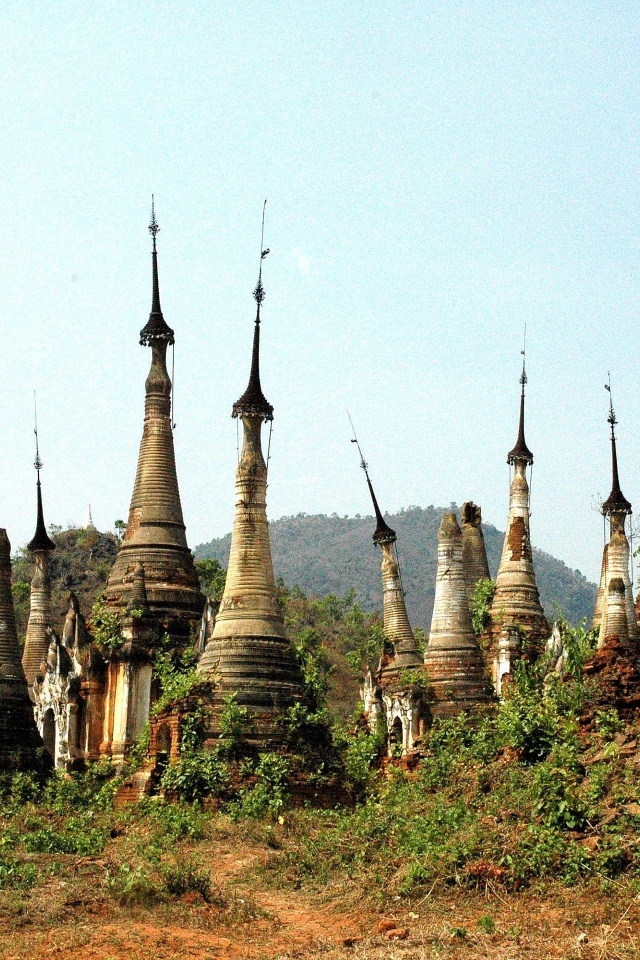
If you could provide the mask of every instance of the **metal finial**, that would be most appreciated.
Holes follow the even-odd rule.
[[[253,296],[259,308],[265,298],[266,294],[261,280],[262,268],[262,262],[270,252],[270,248],[264,248],[264,236],[265,214],[267,199],[266,197],[263,206],[260,252],[260,259],[259,276],[257,284],[253,292]],[[256,322],[260,323],[259,313]]]
[[[618,421],[617,421],[612,403],[611,380],[610,376],[610,372],[608,372],[608,383],[604,385],[609,394],[609,410],[608,423],[611,425],[612,437],[614,433],[614,428]]]
[[[34,466],[38,474],[38,481],[40,471],[43,465],[42,461],[39,455],[38,430],[37,419],[37,409],[36,392],[34,389],[34,430],[36,446],[36,455],[34,463]]]
[[[153,240],[154,250],[156,243],[156,237],[160,229],[156,219],[155,210],[154,196],[152,193],[152,200],[151,219],[148,228]]]
[[[520,378],[520,382],[524,392],[524,386],[527,382],[526,369],[526,322],[524,326],[523,348],[521,352],[523,359],[522,373]]]
[[[353,437],[350,442],[356,443],[360,457],[360,465],[369,481],[368,469],[368,465],[364,458],[356,433],[354,425],[349,411],[347,409],[347,413],[352,429],[353,433]]]
[[[368,465],[364,458],[355,430],[355,429],[349,410],[347,412],[353,433],[351,442],[356,444],[360,458],[360,465],[365,474],[373,505],[377,524],[373,537],[374,544],[389,543],[395,543],[397,539],[395,531],[391,529],[384,519],[380,510],[371,481],[368,471]]]

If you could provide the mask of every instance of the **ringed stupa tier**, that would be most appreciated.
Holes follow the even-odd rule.
[[[524,361],[520,380],[521,388],[519,430],[516,445],[508,454],[507,461],[513,468],[507,526],[491,609],[491,639],[490,656],[497,663],[499,637],[503,631],[514,628],[524,635],[533,650],[538,649],[549,635],[550,630],[542,608],[534,570],[530,537],[529,486],[527,480],[527,468],[533,464],[533,456],[526,443],[524,425],[526,371]]]
[[[267,468],[261,446],[262,425],[273,420],[273,408],[263,394],[259,371],[261,308],[265,295],[261,280],[262,262],[269,251],[262,249],[262,243],[259,279],[253,295],[257,305],[250,376],[247,389],[233,407],[232,416],[241,420],[243,427],[243,445],[236,473],[236,503],[226,584],[211,637],[199,662],[199,672],[214,679],[213,704],[219,707],[226,695],[235,694],[239,704],[247,708],[253,723],[263,721],[263,726],[255,728],[258,741],[278,736],[269,725],[269,715],[298,701],[307,701],[304,683],[287,634],[277,595],[272,563],[266,506]]]
[[[20,654],[11,586],[10,543],[5,529],[0,529],[0,770],[35,769],[42,765],[42,739],[38,733]]]
[[[48,630],[52,628],[51,583],[49,569],[50,558],[56,546],[47,534],[44,518],[40,474],[42,464],[39,454],[36,426],[36,455],[35,466],[37,473],[37,522],[34,536],[28,545],[28,550],[32,553],[35,565],[31,583],[30,610],[22,659],[22,663],[29,688],[41,671],[41,666],[46,659],[50,641]]]
[[[619,478],[615,429],[617,422],[613,408],[610,384],[605,386],[609,393],[609,414],[612,474],[612,487],[609,496],[602,505],[602,515],[609,518],[610,534],[609,542],[604,547],[598,596],[592,626],[599,629],[598,648],[603,646],[609,630],[603,619],[608,606],[609,591],[612,580],[621,580],[624,586],[623,596],[626,608],[628,639],[633,645],[637,643],[638,631],[633,600],[633,590],[629,573],[630,561],[630,548],[626,533],[626,518],[632,514],[632,506],[622,493]]]
[[[368,471],[368,466],[363,457],[357,439],[354,434],[354,440],[358,445],[361,461],[361,466],[365,473],[376,519],[376,528],[372,537],[374,543],[380,547],[382,580],[384,637],[393,652],[383,652],[378,673],[378,680],[382,683],[397,680],[402,670],[413,670],[422,668],[422,657],[408,617],[401,578],[396,546],[397,538],[396,532],[386,523],[380,509]]]
[[[476,586],[480,579],[490,579],[490,574],[482,526],[481,507],[469,501],[462,504],[461,517],[462,549],[463,568],[468,597],[470,604],[474,595]]]
[[[165,322],[160,303],[156,238],[159,229],[153,205],[149,230],[152,237],[152,305],[149,321],[140,333],[140,344],[151,348],[151,366],[145,385],[145,414],[136,475],[126,531],[105,591],[107,602],[123,611],[127,609],[138,563],[143,563],[150,611],[176,639],[189,637],[189,624],[200,618],[204,604],[192,554],[187,543],[177,478],[172,427],[171,400],[172,384],[166,366],[167,347],[174,343],[174,332]]]
[[[491,702],[492,696],[486,680],[483,657],[472,626],[462,559],[462,534],[454,513],[445,513],[438,532],[438,554],[435,596],[431,628],[424,658],[424,663],[429,683],[435,694],[435,701],[429,705],[434,716],[452,716],[462,711],[482,708]]]

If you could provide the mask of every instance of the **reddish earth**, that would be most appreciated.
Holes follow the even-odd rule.
[[[441,957],[450,960],[504,960],[562,958],[569,960],[633,960],[640,956],[640,900],[621,885],[606,891],[575,891],[558,888],[542,897],[531,892],[511,896],[489,883],[485,892],[472,894],[459,889],[409,902],[392,898],[384,912],[377,912],[370,904],[353,902],[353,891],[335,884],[323,891],[308,892],[287,887],[267,887],[258,870],[273,853],[265,847],[230,837],[206,845],[212,876],[225,898],[207,904],[198,893],[190,892],[171,902],[145,907],[116,906],[103,888],[105,862],[97,859],[85,864],[75,880],[52,877],[45,886],[24,895],[2,893],[0,901],[0,959],[11,960],[52,957],[58,960],[236,960],[293,960],[297,958],[327,958],[331,960],[418,960]]]

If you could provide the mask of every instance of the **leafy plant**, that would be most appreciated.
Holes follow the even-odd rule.
[[[475,634],[479,637],[488,625],[490,621],[490,615],[491,605],[495,589],[495,582],[487,578],[481,578],[476,584],[470,605],[471,610],[472,624]]]

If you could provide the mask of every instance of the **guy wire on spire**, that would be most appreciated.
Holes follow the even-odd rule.
[[[264,248],[264,235],[265,217],[267,198],[265,198],[263,205],[262,223],[260,249],[260,254],[259,275],[257,284],[253,292],[253,296],[258,306],[256,323],[260,323],[260,306],[265,298],[266,294],[262,284],[261,276],[262,274],[262,262],[270,252],[270,248]]]

